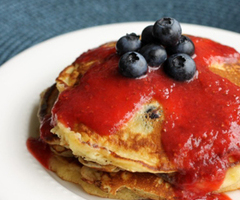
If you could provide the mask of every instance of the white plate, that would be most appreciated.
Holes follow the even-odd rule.
[[[38,124],[36,115],[40,92],[44,89],[52,84],[60,71],[66,66],[74,61],[76,57],[86,50],[97,46],[108,41],[115,40],[127,33],[135,32],[140,34],[143,28],[153,22],[140,22],[136,23],[127,23],[107,25],[80,30],[51,39],[33,47],[21,53],[0,67],[0,167],[0,200],[13,200],[17,199],[32,200],[50,200],[54,199],[61,200],[77,199],[82,200],[87,199],[96,200],[100,200],[101,198],[91,196],[87,194],[75,185],[62,181],[52,173],[44,169],[27,150],[26,145],[26,141],[29,136],[37,133],[38,129]],[[183,31],[184,33],[207,37],[233,47],[240,51],[240,35],[235,33],[218,29],[194,25],[182,24]],[[240,199],[240,190],[229,194],[232,199],[236,200]]]

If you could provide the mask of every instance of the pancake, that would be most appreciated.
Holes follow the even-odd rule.
[[[76,161],[70,161],[63,157],[54,155],[50,160],[50,169],[55,172],[56,172],[58,176],[65,180],[79,185],[89,194],[106,198],[119,199],[129,200],[138,199],[174,199],[174,192],[169,183],[165,182],[161,177],[158,177],[153,174],[145,173],[133,173],[125,171],[111,172],[106,172],[94,169],[81,165]]]
[[[63,157],[54,155],[50,160],[50,169],[54,172],[60,177],[64,180],[74,183],[82,187],[89,194],[105,198],[128,200],[139,199],[165,200],[181,199],[176,196],[174,191],[174,187],[162,178],[153,174],[145,173],[134,173],[125,171],[113,172],[105,172],[87,167],[81,165],[75,161],[70,161]],[[237,165],[228,170],[224,181],[220,188],[216,191],[215,191],[213,196],[220,193],[227,192],[235,190],[240,187],[240,165]]]
[[[39,114],[39,118],[41,125],[41,139],[49,145],[53,153],[49,161],[49,169],[55,172],[63,179],[80,185],[90,194],[96,195],[101,197],[123,199],[181,199],[178,195],[179,189],[174,180],[176,174],[183,171],[180,167],[169,155],[166,151],[168,148],[163,144],[162,135],[164,131],[164,123],[166,120],[166,104],[153,95],[146,96],[138,101],[125,118],[108,133],[104,132],[106,129],[97,129],[93,126],[89,126],[87,122],[75,122],[73,126],[70,120],[66,122],[62,112],[58,112],[59,104],[64,98],[63,102],[70,101],[71,96],[66,93],[69,91],[77,93],[78,86],[84,83],[87,73],[95,73],[99,76],[98,72],[105,69],[106,63],[114,64],[120,58],[116,55],[115,42],[110,42],[84,53],[60,73],[56,80],[56,84],[48,88],[42,93]],[[227,47],[203,38],[197,38],[190,36],[195,41],[196,47],[196,52],[195,59],[197,63],[207,65],[210,72],[216,75],[219,80],[229,85],[233,84],[237,87],[235,96],[236,102],[240,109],[240,88],[240,56],[236,51]],[[220,193],[235,190],[240,188],[240,166],[238,156],[238,147],[229,153],[229,161],[226,165],[224,177],[220,184],[216,187],[211,189],[211,193]],[[207,56],[202,59],[198,57],[207,49],[218,49],[216,55],[207,57]],[[237,132],[232,135],[238,139],[239,121],[234,126],[230,126]],[[73,101],[69,104],[60,104],[62,106],[68,105],[70,116],[74,115],[75,110],[69,107]],[[205,180],[201,183],[195,184],[196,190],[200,189]],[[193,140],[196,149],[202,139],[198,141]],[[180,149],[184,156],[186,146]],[[196,74],[195,79],[201,78],[201,74]],[[99,66],[102,67],[95,71],[92,71]],[[106,102],[107,105],[112,106],[111,102]],[[210,139],[209,144],[216,142]],[[166,96],[170,92],[164,90]],[[227,49],[231,52],[223,53]],[[114,107],[110,109],[115,113]],[[102,89],[103,96],[108,96],[104,94]],[[172,110],[171,106],[167,109]],[[237,119],[239,120],[239,111]],[[117,90],[118,86],[113,89]],[[90,107],[95,105],[89,104]],[[197,168],[193,170],[201,170]],[[87,85],[84,85],[86,90]],[[213,48],[214,45],[218,46]]]
[[[65,151],[69,151],[68,149],[62,150],[60,145],[52,145],[53,143],[48,140],[54,153],[49,162],[49,169],[53,171],[64,180],[80,185],[87,193],[105,198],[124,199],[128,200],[135,199],[176,199],[173,187],[166,181],[161,176],[148,173],[134,173],[125,171],[109,172],[103,166],[99,165],[96,168],[96,163],[88,164],[84,161],[77,160],[71,153],[67,155]],[[240,187],[240,164],[234,165],[228,170],[223,183],[217,192],[225,192],[234,190]],[[39,114],[39,118],[42,119],[49,114],[47,108],[45,107],[52,106],[51,102],[55,101],[57,97],[56,87],[54,85],[42,93],[42,99]],[[53,149],[56,147],[60,148],[61,150]]]
[[[77,131],[81,133],[79,136],[81,140],[71,131],[60,122],[56,125],[52,131],[60,137],[62,145],[67,144],[67,148],[69,147],[73,152],[73,154],[82,157],[87,161],[99,163],[101,165],[112,165],[117,167],[117,168],[135,172],[154,172],[154,173],[166,171],[170,172],[176,170],[172,163],[170,163],[161,147],[159,131],[161,128],[161,124],[164,118],[161,106],[158,102],[152,99],[141,106],[141,109],[138,109],[132,118],[132,120],[113,135],[109,136],[101,136],[101,138],[97,132],[91,130],[83,124],[78,124],[78,129]],[[105,56],[108,60],[108,51],[115,51],[115,42],[111,42],[101,46],[102,53],[95,56],[96,52],[92,51],[88,52],[89,60],[84,58],[83,62],[76,61],[74,64],[69,66],[64,70],[60,74],[56,81],[59,92],[61,92],[70,87],[74,87],[89,68],[90,68],[97,63],[105,62]],[[159,141],[158,145],[155,141]]]
[[[170,172],[174,170],[173,166],[169,161],[164,153],[161,149],[160,139],[158,134],[163,117],[160,106],[157,102],[152,100],[152,101],[142,106],[142,107],[129,122],[127,126],[124,126],[122,130],[115,134],[110,139],[108,136],[100,137],[97,133],[90,131],[86,126],[78,127],[87,132],[81,132],[81,141],[75,138],[74,138],[76,134],[61,124],[54,127],[51,131],[58,134],[49,134],[43,137],[44,141],[52,145],[59,145],[67,149],[71,149],[74,155],[78,157],[80,162],[85,165],[103,169],[110,172],[122,169],[130,171],[147,172],[165,172],[169,171]],[[55,101],[58,93],[56,90],[55,85],[51,87],[42,94],[42,100],[39,115],[40,120],[44,121],[44,116],[48,116],[49,112],[45,108],[51,106],[55,95]],[[131,158],[122,156],[121,154],[126,154],[127,150],[131,152]],[[156,168],[151,163],[155,162],[163,165]],[[139,132],[145,133],[145,137],[140,138]],[[139,155],[137,154],[141,154],[142,160],[136,160]],[[150,147],[148,152],[146,146],[148,143]],[[159,141],[159,144],[156,144],[155,140]],[[155,157],[149,157],[152,153]],[[110,147],[106,150],[106,145]],[[148,159],[148,163],[144,161]],[[138,141],[139,145],[135,143]],[[80,152],[79,149],[83,149]]]

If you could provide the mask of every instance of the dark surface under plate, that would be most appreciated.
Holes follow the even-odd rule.
[[[40,0],[36,1],[28,0],[0,0],[0,66],[15,55],[28,48],[43,41],[61,34],[80,29],[94,26],[113,23],[139,21],[155,21],[161,17],[168,16],[175,18],[182,23],[186,23],[202,25],[220,28],[240,33],[240,19],[239,15],[240,5],[240,0],[232,0],[228,1],[224,0],[193,0],[189,1],[169,0],[105,0]],[[89,40],[94,40],[94,38],[89,38]]]

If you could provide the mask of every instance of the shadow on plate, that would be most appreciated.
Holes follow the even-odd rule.
[[[33,137],[35,138],[39,136],[39,127],[40,123],[39,122],[38,117],[37,115],[39,106],[38,103],[35,103],[33,106],[32,113],[31,111],[29,122],[28,133],[27,137],[28,135],[28,139],[29,137]]]

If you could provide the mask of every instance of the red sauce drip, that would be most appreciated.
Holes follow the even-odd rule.
[[[51,157],[52,154],[50,148],[42,139],[38,138],[39,139],[33,138],[28,138],[27,143],[27,147],[29,151],[46,169],[49,169],[49,161]]]
[[[79,123],[83,123],[101,135],[115,134],[113,133],[133,116],[134,111],[138,109],[140,105],[152,98],[156,99],[163,105],[165,118],[163,125],[162,136],[162,143],[168,156],[176,165],[179,172],[171,183],[177,187],[177,194],[186,199],[193,199],[214,190],[218,189],[224,178],[229,163],[228,159],[231,154],[239,159],[240,145],[240,88],[233,84],[229,81],[213,73],[209,69],[209,63],[214,62],[235,59],[239,59],[239,54],[233,49],[229,47],[221,45],[210,40],[196,37],[191,37],[196,47],[195,54],[196,52],[195,60],[198,72],[195,78],[189,82],[177,82],[165,75],[162,69],[154,70],[149,71],[148,75],[139,79],[132,79],[121,76],[118,71],[118,65],[119,57],[116,53],[114,47],[102,49],[101,47],[90,51],[79,57],[76,62],[88,61],[92,59],[92,55],[104,55],[99,62],[96,62],[86,73],[81,79],[78,85],[62,92],[53,109],[53,121],[57,120],[74,130],[78,129],[74,126]]]
[[[42,121],[40,125],[40,137],[38,138],[29,138],[27,141],[27,147],[30,153],[47,169],[49,169],[49,161],[52,155],[51,149],[50,148],[46,141],[50,141],[57,137],[57,136],[50,132],[50,131],[53,127],[51,124],[51,115],[46,115]]]

